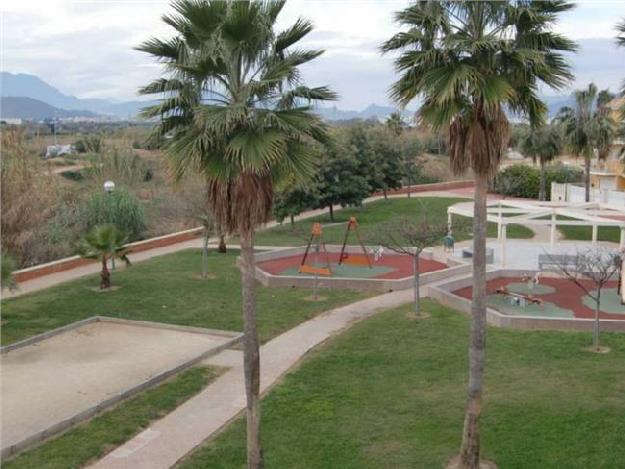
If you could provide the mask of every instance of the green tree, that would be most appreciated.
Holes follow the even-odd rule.
[[[255,227],[269,220],[275,184],[285,177],[301,179],[312,176],[314,171],[312,141],[328,142],[327,127],[312,111],[312,101],[334,99],[335,95],[327,87],[309,88],[302,83],[299,67],[321,55],[321,50],[306,50],[296,46],[313,28],[307,20],[299,19],[282,31],[276,32],[276,22],[285,1],[251,1],[177,0],[172,3],[175,14],[165,16],[163,21],[174,28],[174,38],[148,40],[138,48],[152,55],[163,64],[167,76],[154,81],[141,90],[145,94],[165,94],[165,99],[144,111],[144,116],[161,118],[157,129],[158,135],[172,135],[166,150],[175,178],[180,179],[187,171],[198,171],[206,177],[211,207],[218,226],[230,233],[238,232],[241,238],[241,262],[244,329],[244,369],[247,400],[247,459],[249,469],[264,467],[260,436],[260,359],[256,316],[254,243]]]
[[[563,142],[563,136],[561,127],[557,125],[553,124],[541,127],[530,128],[527,134],[520,139],[519,146],[523,154],[531,157],[534,163],[538,161],[540,169],[540,178],[538,199],[542,201],[546,200],[546,165],[555,159],[562,150]]]
[[[112,224],[97,225],[89,232],[84,237],[79,243],[76,250],[81,257],[88,259],[95,259],[101,261],[100,289],[105,290],[111,287],[110,273],[107,263],[117,258],[122,259],[127,265],[131,265],[127,255],[129,249],[125,246],[127,239],[125,234]]]
[[[333,205],[350,206],[360,206],[362,202],[371,192],[367,179],[361,172],[360,164],[356,157],[350,150],[340,146],[331,146],[321,151],[316,180],[316,192],[318,193],[317,208],[327,207],[329,210],[330,220],[334,221]]]
[[[574,91],[576,104],[575,109],[568,107],[561,108],[555,120],[563,124],[570,148],[574,155],[584,157],[585,179],[585,201],[590,202],[590,179],[591,159],[596,149],[598,159],[605,159],[608,155],[611,144],[616,132],[615,125],[610,115],[608,104],[612,97],[608,90],[599,91],[594,83],[590,83],[587,88]]]
[[[386,128],[377,126],[370,129],[367,135],[370,145],[372,154],[371,163],[369,166],[369,183],[373,190],[382,190],[385,200],[389,190],[402,187],[402,180],[406,173],[405,163],[402,157],[401,149],[397,141],[397,137]]]
[[[449,151],[452,170],[457,174],[471,168],[475,176],[473,262],[473,292],[468,395],[460,456],[453,463],[462,468],[478,468],[480,452],[479,421],[481,412],[486,336],[486,200],[489,178],[496,174],[501,156],[508,143],[509,126],[504,107],[526,115],[534,126],[544,123],[546,107],[536,94],[541,82],[552,88],[562,88],[572,77],[568,65],[560,51],[574,50],[574,43],[551,31],[560,13],[571,9],[573,4],[563,1],[535,1],[496,2],[484,1],[460,2],[419,1],[396,14],[396,19],[405,29],[395,35],[382,46],[382,52],[400,52],[394,63],[399,79],[391,88],[392,98],[403,108],[415,98],[421,98],[420,119],[438,129],[449,127]]]
[[[316,192],[301,186],[296,185],[285,189],[276,193],[273,205],[273,213],[275,218],[279,223],[283,222],[285,218],[289,217],[291,228],[294,228],[294,218],[305,210],[316,205],[318,200]]]
[[[386,125],[396,136],[400,136],[406,126],[403,120],[402,116],[400,112],[395,112],[390,114],[386,121]]]

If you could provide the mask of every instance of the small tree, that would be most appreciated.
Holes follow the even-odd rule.
[[[396,135],[391,134],[389,129],[382,127],[377,127],[371,129],[368,133],[368,137],[372,153],[372,157],[368,167],[369,175],[369,183],[373,191],[381,189],[386,200],[389,189],[399,189],[402,185],[402,180],[405,175],[405,167],[401,151],[398,144]]]
[[[196,216],[197,220],[201,223],[203,231],[203,238],[202,261],[202,279],[208,279],[208,247],[211,234],[214,232],[214,222],[213,217],[208,213]]]
[[[105,290],[111,288],[110,272],[108,268],[107,262],[116,258],[123,260],[128,267],[131,263],[127,256],[129,250],[125,245],[127,238],[125,234],[111,224],[97,225],[88,233],[84,237],[80,242],[76,251],[82,257],[88,259],[95,259],[100,261],[102,267],[101,274],[100,289]]]
[[[294,229],[294,218],[305,210],[316,205],[318,198],[315,192],[302,187],[291,187],[279,192],[275,195],[272,210],[276,221],[282,223],[287,216],[290,219],[291,229]]]
[[[411,256],[413,261],[413,290],[414,308],[416,317],[421,317],[420,302],[420,284],[419,257],[426,248],[442,241],[443,237],[449,232],[449,228],[446,223],[432,222],[428,220],[425,210],[422,210],[423,216],[421,220],[415,222],[403,217],[397,219],[383,226],[381,230],[374,237],[376,243],[395,252]]]
[[[617,277],[622,265],[622,260],[619,253],[603,248],[590,249],[582,253],[577,253],[573,262],[566,262],[566,259],[559,257],[553,257],[558,270],[564,277],[576,285],[586,293],[595,303],[595,309],[593,329],[593,349],[596,351],[600,350],[599,334],[600,332],[600,321],[599,316],[601,305],[601,292],[606,283],[615,277]],[[584,280],[588,281],[595,287],[590,289]]]

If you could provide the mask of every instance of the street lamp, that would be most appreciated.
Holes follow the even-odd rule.
[[[113,223],[114,222],[110,219],[112,218],[111,211],[111,201],[110,197],[115,188],[115,184],[112,180],[108,180],[104,182],[103,186],[104,190],[107,195],[108,202],[109,208],[109,218],[108,223]],[[115,256],[113,255],[111,259],[111,266],[112,270],[115,270]]]
[[[115,184],[113,181],[109,180],[108,180],[103,183],[104,188],[104,191],[109,195],[113,192],[115,188]]]

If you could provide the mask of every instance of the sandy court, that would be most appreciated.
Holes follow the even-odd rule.
[[[6,448],[61,421],[72,417],[124,391],[141,384],[154,376],[174,368],[230,341],[232,337],[103,321],[86,324],[27,346],[15,349],[3,354],[1,358],[2,424],[2,449]]]

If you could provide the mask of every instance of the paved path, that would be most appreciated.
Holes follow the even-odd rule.
[[[227,350],[208,360],[209,364],[232,367],[199,394],[187,401],[175,410],[124,444],[90,467],[102,469],[152,469],[169,468],[242,412],[246,403],[243,376],[242,354],[238,351]],[[351,326],[354,322],[369,317],[377,312],[411,302],[412,290],[403,290],[378,296],[329,311],[303,323],[275,338],[261,347],[261,392],[266,392],[283,375],[303,358],[307,352],[333,335]]]
[[[96,263],[60,272],[54,273],[19,283],[17,291],[2,291],[2,298],[10,298],[19,296],[57,285],[61,283],[73,280],[100,272],[100,266]],[[131,261],[135,263],[163,255],[172,253],[191,248],[202,248],[202,239],[198,238],[167,246],[151,249],[130,255]],[[472,188],[467,188],[454,191],[435,191],[418,193],[418,197],[458,197],[463,198],[472,197]],[[295,218],[295,220],[303,220],[327,213],[327,209],[315,209],[303,213]],[[383,199],[381,196],[374,196],[364,200],[364,204]],[[261,229],[268,229],[277,225],[277,222],[270,222]],[[391,195],[388,198],[404,198],[405,194]],[[117,263],[118,270],[124,268],[122,263]],[[341,206],[335,206],[334,210],[340,210]],[[218,239],[212,239],[210,243],[216,243]],[[231,246],[238,249],[238,245]],[[265,247],[257,245],[259,249]]]

